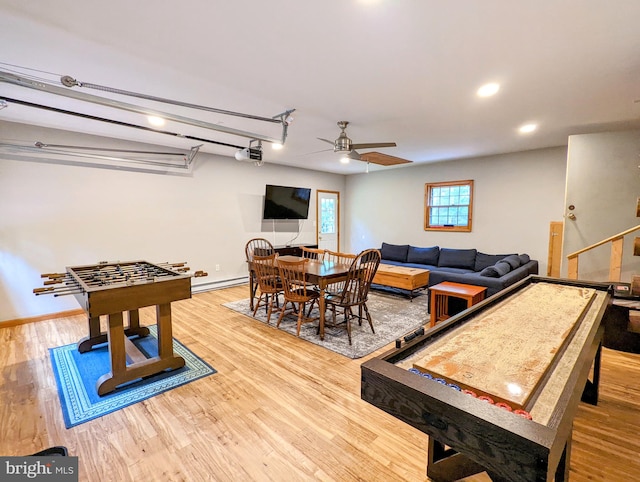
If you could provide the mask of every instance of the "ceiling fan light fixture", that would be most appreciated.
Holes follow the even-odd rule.
[[[334,142],[334,151],[337,152],[350,151],[351,149],[352,141],[346,134],[343,129],[338,138]]]
[[[388,166],[402,164],[411,163],[412,161],[400,158],[377,152],[369,152],[361,154],[357,151],[360,149],[384,148],[397,146],[396,142],[387,142],[353,143],[347,136],[345,131],[350,122],[341,120],[337,124],[341,131],[337,139],[333,141],[323,138],[318,137],[319,140],[334,146],[334,152],[341,152],[340,162],[344,164],[349,163],[351,159],[384,166]]]
[[[351,151],[352,147],[352,142],[350,138],[346,134],[345,130],[349,123],[348,121],[340,121],[336,124],[340,127],[341,131],[338,137],[334,142],[334,152],[340,152]]]

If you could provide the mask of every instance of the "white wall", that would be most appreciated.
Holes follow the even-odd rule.
[[[509,253],[526,253],[540,262],[539,274],[546,275],[550,221],[562,220],[565,184],[566,148],[560,147],[494,156],[407,167],[348,177],[346,189],[348,194],[345,225],[348,243],[352,251],[372,247],[379,247],[382,242],[420,246],[437,246],[451,248],[475,248],[488,254]],[[473,224],[471,233],[424,231],[424,183],[474,179]]]
[[[33,296],[32,289],[41,285],[40,273],[63,270],[67,266],[91,264],[104,260],[188,261],[192,268],[208,271],[209,277],[194,279],[194,290],[204,289],[246,276],[243,246],[251,237],[262,236],[277,244],[286,244],[302,230],[295,242],[315,243],[315,190],[320,189],[341,192],[342,249],[353,252],[379,245],[383,242],[462,248],[473,247],[488,253],[525,252],[540,262],[540,274],[546,274],[549,222],[562,219],[566,168],[566,147],[384,170],[360,175],[344,176],[266,164],[262,168],[225,157],[199,154],[191,176],[167,175],[19,161],[0,157],[0,322],[79,308],[71,297]],[[423,228],[424,183],[470,178],[475,181],[473,231],[469,233],[426,232]],[[265,183],[313,188],[309,220],[299,223],[262,221],[261,214]],[[0,138],[74,144],[110,143],[115,141],[19,124],[0,123]],[[118,147],[134,148],[134,144],[118,142]]]
[[[218,283],[246,276],[244,245],[252,237],[265,237],[275,244],[286,244],[302,230],[295,243],[315,243],[315,193],[317,189],[339,191],[344,199],[345,176],[266,164],[261,167],[239,162],[227,157],[199,154],[190,177],[9,160],[0,153],[0,322],[79,308],[73,297],[34,296],[32,289],[42,286],[41,273],[64,271],[66,266],[92,264],[104,260],[114,261],[147,260],[152,262],[187,261],[192,268],[208,271],[209,277],[192,279],[195,289],[214,286]],[[262,204],[266,183],[312,188],[309,221],[262,221]],[[96,145],[94,141],[113,142],[104,139],[12,123],[0,122],[0,139],[83,145]],[[118,142],[117,147],[134,148],[134,144]],[[138,149],[151,147],[136,145]]]
[[[566,207],[574,204],[576,220],[567,220],[565,226],[563,252],[565,256],[640,224],[640,218],[636,217],[637,200],[640,196],[640,130],[569,136]],[[579,256],[579,278],[604,282],[608,280],[611,243],[606,244]],[[621,281],[631,282],[631,275],[640,273],[640,257],[633,257],[633,240],[640,232],[625,236]],[[567,273],[566,257],[563,261],[563,274]]]

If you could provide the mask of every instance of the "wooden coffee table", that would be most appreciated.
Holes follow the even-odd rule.
[[[380,264],[372,282],[376,284],[396,288],[409,291],[410,300],[412,300],[414,291],[427,286],[429,279],[429,270],[417,268],[392,265],[384,264]]]
[[[452,297],[464,299],[467,303],[467,308],[471,307],[484,299],[487,288],[483,287],[452,282],[443,282],[429,288],[431,297],[430,322],[430,327],[434,327],[437,322],[445,320],[451,316],[448,312],[449,298]]]

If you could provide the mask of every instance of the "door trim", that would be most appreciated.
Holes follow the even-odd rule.
[[[335,194],[337,199],[337,243],[338,251],[340,251],[341,244],[340,243],[341,221],[341,217],[340,213],[341,209],[340,202],[340,191],[324,190],[317,189],[316,192],[316,245],[320,244],[319,243],[319,238],[318,234],[320,227],[320,207],[319,198],[321,193]]]

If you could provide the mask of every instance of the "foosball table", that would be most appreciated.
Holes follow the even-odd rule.
[[[596,405],[598,397],[600,358],[604,328],[601,322],[610,302],[611,288],[608,283],[591,283],[532,276],[428,330],[422,329],[396,341],[396,349],[362,364],[361,396],[366,401],[429,435],[427,466],[428,478],[442,482],[461,479],[486,470],[493,481],[563,481],[568,479],[573,419],[580,401]]]
[[[44,287],[34,289],[35,295],[74,296],[88,316],[89,335],[78,342],[79,353],[89,352],[95,346],[108,342],[111,361],[111,372],[105,374],[97,382],[97,394],[102,395],[111,392],[122,384],[169,370],[179,369],[185,365],[184,359],[173,353],[171,302],[191,298],[191,277],[207,276],[206,272],[198,271],[192,274],[185,263],[163,263],[155,264],[146,261],[104,262],[93,265],[67,267],[66,272],[42,274]],[[143,337],[149,335],[149,329],[140,325],[139,308],[155,305],[158,337],[158,356],[147,358],[128,338],[134,336]],[[107,332],[101,332],[100,316],[107,316]],[[125,327],[125,312],[128,323]]]

